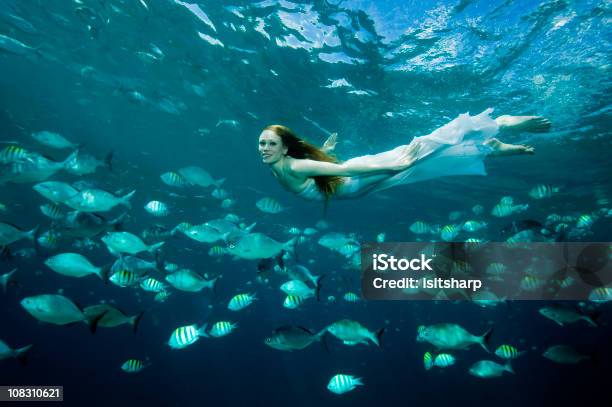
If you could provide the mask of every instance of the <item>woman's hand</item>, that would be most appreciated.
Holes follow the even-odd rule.
[[[391,163],[388,169],[394,171],[402,171],[408,168],[414,164],[419,158],[419,153],[421,150],[421,146],[420,142],[416,141],[406,147],[402,153]]]
[[[324,143],[321,149],[323,152],[328,153],[332,152],[334,150],[337,143],[337,133],[333,132],[335,133],[331,133],[327,140]]]

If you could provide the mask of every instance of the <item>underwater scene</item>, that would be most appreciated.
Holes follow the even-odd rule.
[[[390,404],[417,406],[550,406],[606,404],[612,375],[612,188],[611,77],[612,3],[608,0],[324,0],[320,1],[42,0],[0,0],[0,405],[29,405],[42,397],[50,404],[77,406],[364,406]],[[365,288],[372,252],[404,244],[417,248],[423,268],[441,245],[456,254],[457,247],[498,248],[508,260],[486,260],[473,269],[463,261],[448,263],[454,274],[471,277],[469,286],[402,287],[392,299]],[[515,265],[517,247],[531,250],[529,257],[547,257],[545,247],[561,248],[563,267]],[[586,249],[574,256],[572,244]],[[573,296],[556,296],[567,288]]]

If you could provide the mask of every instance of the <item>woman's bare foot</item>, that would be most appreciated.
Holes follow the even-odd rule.
[[[515,132],[522,132],[541,133],[550,131],[551,125],[549,120],[540,116],[516,116],[504,115],[495,119],[501,130],[509,130]]]
[[[495,138],[487,139],[483,144],[489,146],[494,150],[488,155],[493,156],[504,156],[511,155],[530,154],[534,154],[534,148],[530,146],[526,145],[510,144],[504,143],[499,140]]]

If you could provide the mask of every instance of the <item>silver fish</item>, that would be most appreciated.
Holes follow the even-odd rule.
[[[77,145],[69,141],[61,135],[57,133],[46,131],[31,133],[31,137],[39,143],[51,148],[60,149],[66,149],[70,148],[73,149],[77,147]]]
[[[56,203],[62,203],[68,199],[78,194],[80,192],[75,188],[68,184],[64,182],[54,181],[46,181],[34,185],[33,189],[44,197]]]
[[[139,237],[128,232],[109,232],[100,239],[108,246],[109,250],[119,253],[127,253],[133,255],[145,251],[153,253],[161,247],[165,242],[161,242],[151,245],[145,244]]]
[[[203,187],[207,187],[211,186],[220,187],[226,179],[224,178],[214,180],[210,174],[205,170],[199,167],[195,166],[189,166],[181,168],[178,172],[189,184],[196,185]]]
[[[25,239],[29,239],[33,241],[38,230],[38,226],[30,231],[24,231],[12,224],[3,222],[0,222],[0,246],[5,246],[20,240]]]
[[[98,322],[101,316],[94,318],[88,318],[78,306],[73,303],[70,299],[64,296],[55,294],[44,294],[41,295],[26,297],[20,302],[23,308],[35,318],[43,322],[59,325],[65,325],[80,322],[88,323],[93,334],[95,333]]]
[[[21,364],[26,364],[27,360],[27,352],[31,349],[33,345],[28,345],[20,348],[14,349],[10,348],[4,341],[0,340],[0,360],[11,358],[16,358]]]
[[[242,236],[237,242],[230,242],[227,249],[229,253],[238,257],[251,260],[269,258],[277,256],[283,251],[293,252],[296,240],[298,240],[295,237],[284,243],[278,242],[271,238],[261,233],[253,233]]]
[[[134,194],[135,190],[121,197],[118,197],[109,192],[98,189],[88,189],[81,191],[76,195],[64,201],[65,204],[79,211],[86,212],[99,212],[108,211],[118,205],[123,205],[129,208],[131,207],[130,200]]]
[[[205,288],[208,288],[214,291],[218,277],[211,280],[206,279],[197,273],[187,269],[178,270],[170,274],[165,277],[166,281],[178,290],[192,292],[198,292]]]
[[[113,151],[111,151],[101,160],[92,155],[81,150],[77,150],[67,158],[64,163],[64,169],[68,172],[77,175],[85,175],[94,173],[100,166],[112,171],[112,165]]]

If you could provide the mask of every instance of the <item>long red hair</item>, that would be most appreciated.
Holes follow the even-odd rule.
[[[288,148],[287,155],[297,159],[308,159],[325,162],[338,163],[336,158],[326,153],[319,148],[298,137],[292,130],[285,126],[279,125],[270,125],[263,130],[270,130],[280,137],[284,146]],[[313,178],[319,191],[323,193],[327,199],[334,195],[337,189],[343,182],[343,178],[338,176],[314,176]]]

